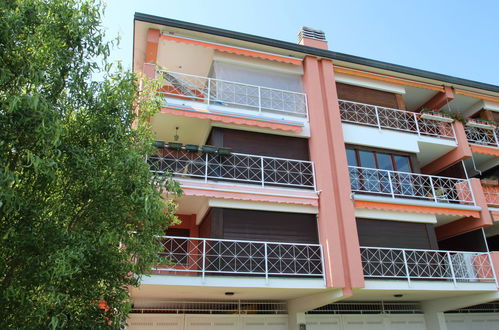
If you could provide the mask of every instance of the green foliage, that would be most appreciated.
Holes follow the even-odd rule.
[[[463,122],[464,123],[466,122],[466,118],[461,114],[442,110],[440,111],[434,111],[430,109],[426,108],[425,108],[421,110],[421,113],[426,113],[430,114],[443,116],[451,118],[457,121]]]
[[[158,262],[158,252],[162,248],[154,236],[163,234],[166,226],[176,220],[174,216],[175,205],[171,199],[181,193],[177,184],[167,176],[152,178],[144,157],[153,151],[151,131],[147,121],[160,106],[154,90],[159,86],[144,82],[144,91],[138,94],[138,77],[119,69],[112,74],[106,60],[111,46],[104,41],[100,26],[101,8],[91,0],[2,0],[0,6],[0,259],[0,329],[90,328],[119,328],[124,324],[130,305],[128,287],[138,285],[141,275]],[[91,82],[91,77],[101,66],[106,69],[103,82]],[[109,307],[106,312],[97,305],[104,300]],[[158,185],[165,187],[162,196]]]

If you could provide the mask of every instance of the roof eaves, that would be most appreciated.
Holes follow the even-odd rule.
[[[269,38],[228,30],[177,20],[136,12],[134,16],[134,20],[167,26],[229,38],[240,40],[288,50],[310,55],[372,67],[379,69],[391,71],[449,83],[499,93],[499,86],[446,75],[428,71],[366,58],[336,52],[297,44]]]

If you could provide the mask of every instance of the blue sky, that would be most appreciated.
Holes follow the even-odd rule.
[[[132,55],[133,18],[134,12],[139,12],[237,31],[296,43],[297,32],[303,25],[324,30],[330,50],[436,72],[492,84],[499,86],[499,0],[347,0],[309,1],[281,0],[251,1],[219,0],[104,0],[106,7],[103,23],[108,37],[121,36],[119,49],[113,50],[112,59],[122,61],[125,68],[130,68]]]

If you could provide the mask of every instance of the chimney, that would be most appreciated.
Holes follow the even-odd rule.
[[[318,48],[324,49],[328,50],[327,40],[326,42],[325,34],[322,30],[318,30],[303,26],[298,35],[298,43],[302,45]]]

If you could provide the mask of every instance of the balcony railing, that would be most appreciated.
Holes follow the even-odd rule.
[[[499,187],[497,186],[486,186],[482,185],[482,186],[487,204],[491,206],[498,207],[499,207]]]
[[[432,120],[421,118],[421,114],[402,110],[349,101],[343,100],[339,100],[339,104],[342,121],[346,123],[354,123],[369,126],[376,127],[380,129],[387,129],[407,132],[421,135],[455,140],[455,135],[453,126],[451,123]]]
[[[471,187],[470,182],[465,179],[452,178],[386,170],[360,167],[353,166],[349,166],[349,170],[351,187],[354,192],[373,194],[387,196],[394,198],[411,198],[432,201],[436,203],[451,203],[474,204],[474,198]]]
[[[497,147],[499,148],[499,142],[498,138],[499,132],[499,128],[491,129],[480,128],[480,127],[465,126],[465,130],[467,138],[470,143],[488,146]]]
[[[364,278],[387,279],[405,279],[410,282],[412,280],[446,280],[455,282],[495,282],[495,277],[489,253],[430,250],[388,248],[370,247],[361,247],[361,255],[364,273]]]
[[[151,167],[151,171],[160,173],[170,171],[177,177],[184,178],[199,179],[222,182],[226,181],[242,183],[258,184],[263,187],[287,187],[315,189],[314,169],[313,162],[235,153],[224,156],[215,154],[191,152],[180,150],[163,149],[163,155],[156,155],[148,157],[148,162]]]
[[[265,113],[282,114],[303,117],[307,117],[307,106],[306,95],[302,93],[270,88],[211,78],[167,71],[159,70],[158,72],[164,77],[165,83],[161,93],[167,96],[191,100],[215,105],[236,107],[252,111],[258,113]]]
[[[272,276],[291,276],[323,278],[323,265],[321,244],[304,244],[269,242],[198,238],[164,236],[160,238],[164,248],[163,256],[170,260],[172,264],[157,266],[157,270],[173,274],[196,274],[201,276],[223,274],[238,274],[267,277]]]

